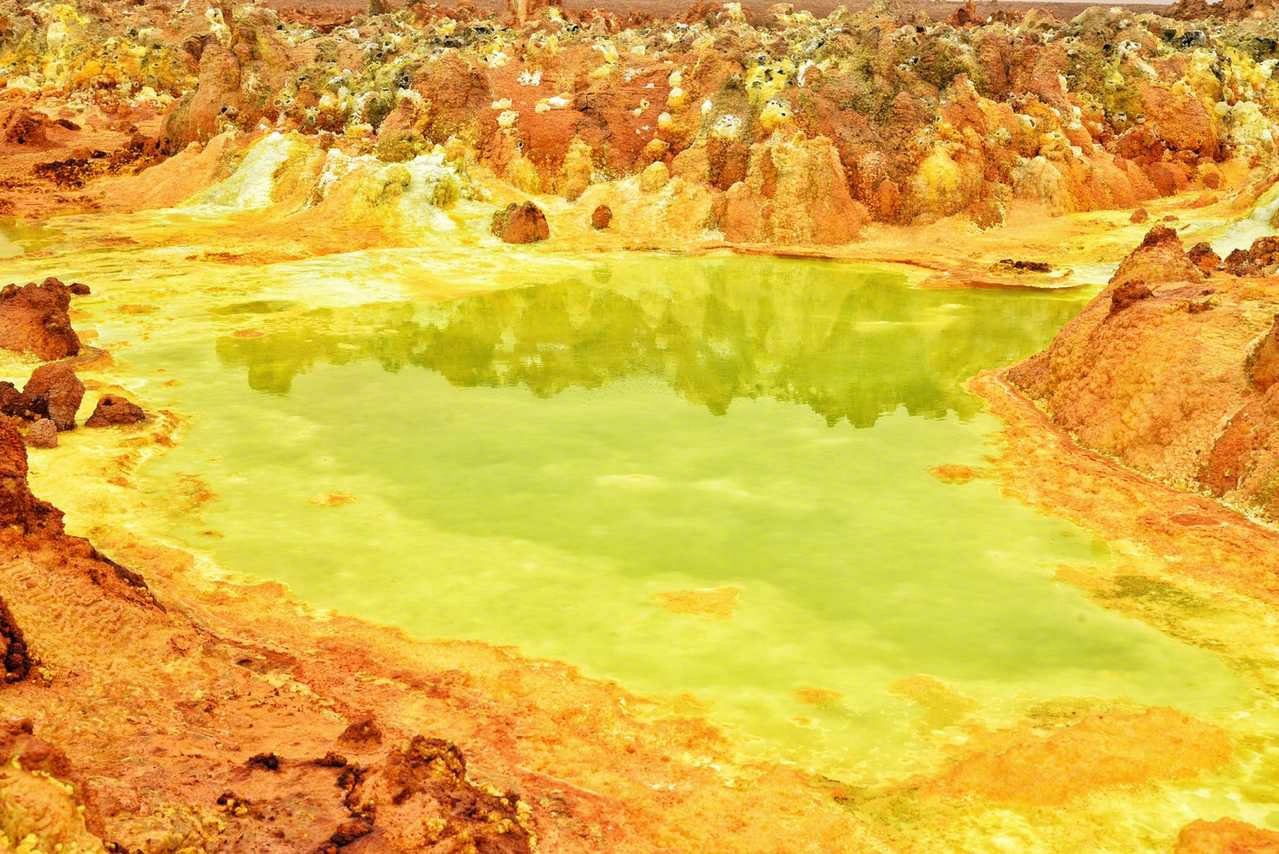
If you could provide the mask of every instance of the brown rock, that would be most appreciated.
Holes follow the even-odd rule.
[[[1205,274],[1209,274],[1220,269],[1222,260],[1207,242],[1200,242],[1191,248],[1187,254],[1188,259]]]
[[[70,290],[56,278],[49,278],[38,284],[33,282],[22,286],[11,284],[0,290],[0,347],[20,352],[31,352],[45,360],[59,359],[78,354],[80,347],[79,339],[71,326],[68,310],[70,302]]]
[[[1256,239],[1247,252],[1258,273],[1268,275],[1273,274],[1279,265],[1279,236],[1270,236]]]
[[[26,678],[29,673],[31,665],[30,655],[23,635],[4,600],[0,597],[0,665],[4,671],[0,675],[0,683],[11,683],[21,681]]]
[[[1122,311],[1138,301],[1150,298],[1154,294],[1146,283],[1135,280],[1129,280],[1118,285],[1111,291],[1111,299],[1110,314],[1114,315]]]
[[[1006,378],[1045,409],[1054,423],[1071,433],[1080,444],[1112,456],[1130,467],[1178,488],[1201,489],[1274,520],[1279,512],[1279,394],[1279,280],[1272,278],[1232,278],[1216,273],[1209,289],[1201,282],[1170,281],[1154,286],[1135,276],[1113,283],[1061,330],[1047,350],[1007,370]],[[1167,268],[1189,260],[1176,255],[1174,237],[1158,233],[1124,264],[1132,272],[1158,273],[1160,260]]]
[[[1179,237],[1173,229],[1165,226],[1158,226],[1149,231],[1140,246],[1125,258],[1110,281],[1117,286],[1130,281],[1140,281],[1147,285],[1186,281],[1191,282],[1201,281],[1205,275],[1187,255]]]
[[[85,426],[93,428],[137,423],[145,420],[146,415],[143,409],[120,395],[108,394],[100,398],[90,418],[85,422]]]
[[[30,447],[41,448],[55,448],[58,444],[58,431],[54,422],[48,418],[39,418],[27,427],[24,432],[25,443]]]
[[[27,718],[0,723],[0,763],[7,764],[18,758],[25,770],[44,773],[64,781],[71,781],[75,776],[71,762],[62,750],[35,735],[33,722]]]
[[[1235,249],[1227,256],[1224,262],[1224,269],[1232,275],[1241,277],[1254,275],[1258,274],[1258,268],[1251,255],[1247,250]]]
[[[6,381],[0,381],[0,414],[21,418],[26,416],[28,412],[28,400],[16,387],[13,383]]]
[[[336,847],[344,847],[367,835],[372,832],[374,827],[373,822],[370,818],[359,816],[342,823],[332,835],[329,840]]]
[[[371,750],[382,744],[383,732],[373,715],[365,715],[350,724],[339,737],[339,744],[348,748],[360,750]]]
[[[512,203],[502,210],[494,214],[491,226],[491,232],[505,242],[520,244],[542,241],[549,237],[549,226],[541,209],[530,200],[522,204]]]
[[[0,420],[0,527],[16,527],[27,533],[52,522],[52,527],[58,527],[60,516],[56,510],[33,496],[28,485],[28,467],[26,447],[18,431],[8,421]]]
[[[466,761],[457,746],[443,739],[414,736],[404,749],[390,750],[384,763],[355,778],[345,801],[348,808],[357,816],[376,816],[374,834],[395,841],[395,850],[430,850],[436,838],[450,839],[463,830],[475,850],[523,854],[532,850],[529,832],[524,828],[519,813],[519,798],[515,793],[493,794],[466,783]]]
[[[593,211],[591,217],[591,224],[594,229],[599,230],[603,230],[608,228],[611,222],[613,214],[610,208],[606,205],[599,205]]]
[[[1144,208],[1139,208],[1131,214],[1130,221],[1134,224],[1143,224],[1149,220],[1149,212]]]
[[[75,428],[75,416],[84,395],[84,386],[68,362],[52,362],[36,368],[22,391],[31,411],[47,415],[55,424],[58,430],[69,430]]]

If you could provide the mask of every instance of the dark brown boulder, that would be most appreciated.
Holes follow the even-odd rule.
[[[80,349],[80,342],[71,325],[68,313],[71,291],[56,278],[49,278],[40,283],[31,283],[21,286],[10,284],[0,290],[0,347],[20,352],[30,352],[45,360],[59,359],[78,354]]]
[[[1187,256],[1202,272],[1210,274],[1220,269],[1222,260],[1207,242],[1199,242],[1188,251]]]
[[[544,214],[536,204],[529,201],[522,204],[512,203],[502,210],[495,213],[491,225],[491,232],[505,242],[519,244],[542,241],[549,237],[549,227]]]
[[[383,737],[383,731],[373,716],[367,714],[352,722],[339,736],[338,743],[342,746],[350,749],[363,750],[371,750],[381,745]]]
[[[0,668],[0,685],[21,681],[28,676],[31,664],[29,651],[22,633],[5,602],[0,597]]]
[[[1110,315],[1115,315],[1137,302],[1152,297],[1152,291],[1146,283],[1139,281],[1127,281],[1115,287],[1111,295]]]
[[[6,381],[0,381],[0,413],[13,417],[24,418],[28,410],[27,399],[13,383]]]
[[[611,223],[613,214],[610,208],[606,205],[598,205],[592,213],[591,220],[592,227],[597,230],[603,230],[608,228]]]
[[[137,423],[145,420],[146,415],[143,409],[120,395],[107,394],[100,398],[90,418],[85,422],[85,426],[93,428]]]
[[[1241,277],[1254,275],[1258,274],[1258,268],[1249,252],[1242,249],[1237,249],[1229,253],[1224,262],[1225,271],[1232,275]]]
[[[1268,236],[1256,240],[1251,246],[1248,253],[1259,274],[1272,275],[1279,266],[1279,236]]]
[[[68,362],[52,362],[36,368],[22,391],[32,412],[48,416],[55,424],[58,430],[69,430],[75,428],[75,416],[83,398],[85,388]]]

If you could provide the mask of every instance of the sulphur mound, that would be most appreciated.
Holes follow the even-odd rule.
[[[1047,349],[1007,371],[1007,379],[1044,407],[1052,419],[1086,446],[1113,455],[1128,466],[1178,487],[1207,492],[1273,520],[1279,519],[1279,305],[1279,262],[1272,237],[1258,240],[1249,251],[1232,254],[1224,264],[1208,246],[1195,246],[1189,253],[1172,230],[1157,227],[1121,265],[1107,287],[1059,333]]]

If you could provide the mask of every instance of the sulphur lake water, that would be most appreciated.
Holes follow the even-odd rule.
[[[939,465],[983,467],[999,425],[963,387],[968,377],[1034,353],[1079,309],[1089,292],[926,291],[893,270],[808,261],[731,257],[604,256],[587,260],[513,252],[499,257],[392,250],[257,266],[196,261],[190,247],[80,252],[60,272],[94,282],[95,294],[77,304],[115,360],[114,377],[150,406],[181,414],[179,442],[134,473],[137,487],[170,511],[136,520],[137,529],[206,556],[234,576],[282,581],[307,603],[401,627],[418,636],[477,639],[568,662],[645,694],[673,698],[730,730],[746,750],[865,780],[914,772],[936,758],[949,728],[975,707],[988,719],[1012,718],[1034,703],[1064,698],[1132,700],[1220,718],[1244,690],[1216,656],[1096,605],[1055,577],[1058,567],[1108,561],[1107,544],[1001,495],[995,481],[939,479]]]

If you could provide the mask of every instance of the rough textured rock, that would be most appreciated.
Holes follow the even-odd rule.
[[[47,449],[56,447],[58,443],[58,430],[56,425],[50,418],[39,418],[30,424],[23,433],[24,439],[29,447],[43,448]]]
[[[28,676],[31,666],[30,654],[24,637],[3,599],[0,597],[0,665],[3,671],[0,675],[0,684],[21,681]]]
[[[505,242],[520,244],[542,241],[549,237],[549,226],[544,214],[537,205],[530,201],[522,204],[512,203],[494,214],[490,229],[493,234]]]
[[[1149,231],[1140,246],[1123,261],[1112,278],[1112,284],[1121,285],[1133,282],[1142,282],[1149,284],[1178,281],[1197,281],[1203,279],[1203,272],[1187,254],[1179,237],[1171,228],[1160,226]]]
[[[59,359],[78,354],[80,349],[80,342],[72,327],[68,313],[70,302],[70,290],[56,278],[49,278],[40,283],[31,283],[21,286],[11,284],[0,290],[0,347],[21,352],[30,352],[45,360]]]
[[[1113,455],[1126,464],[1177,487],[1208,491],[1234,504],[1279,520],[1279,319],[1279,281],[1256,272],[1271,255],[1275,242],[1263,238],[1246,255],[1245,276],[1224,272],[1205,273],[1181,249],[1180,241],[1166,229],[1156,229],[1121,265],[1108,287],[1059,333],[1047,349],[1005,372],[1008,379],[1028,396],[1042,404],[1056,423],[1073,433],[1083,445]],[[1196,257],[1202,261],[1212,249],[1197,248]]]
[[[31,411],[45,415],[54,422],[59,431],[68,430],[75,428],[75,417],[83,398],[85,388],[68,362],[51,362],[37,368],[31,375],[22,392]]]
[[[353,818],[339,827],[338,835],[346,838],[368,836],[364,844],[402,851],[427,850],[434,846],[466,843],[478,850],[516,854],[532,851],[531,841],[520,820],[518,796],[513,793],[498,794],[482,791],[466,781],[466,762],[459,747],[442,739],[414,736],[405,748],[391,750],[382,765],[350,777],[354,782],[344,800]]]
[[[85,422],[85,426],[93,428],[137,423],[146,420],[146,415],[142,408],[122,396],[107,393],[100,398],[92,414]]]
[[[38,524],[40,515],[40,504],[31,493],[27,481],[28,469],[26,449],[20,434],[8,423],[0,422],[0,526],[29,529]]]
[[[0,418],[0,528],[7,528],[26,533],[38,531],[61,531],[61,512],[33,496],[27,482],[27,446],[23,444],[22,438],[12,425]]]
[[[593,229],[600,230],[607,229],[611,223],[613,215],[611,209],[606,205],[598,205],[593,211],[591,217],[591,223]]]
[[[835,149],[828,139],[790,139],[752,145],[750,164],[746,177],[727,191],[720,223],[725,236],[729,241],[788,245],[844,243],[855,239],[861,227],[868,219],[865,209],[850,197],[845,173]]]

